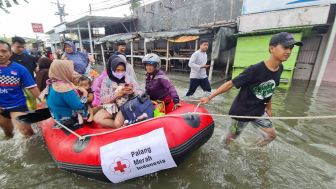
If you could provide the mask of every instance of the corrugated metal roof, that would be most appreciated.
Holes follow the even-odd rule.
[[[96,40],[95,41],[96,44],[102,44],[100,43],[110,42],[125,41],[137,38],[144,38],[156,40],[159,39],[165,39],[182,36],[198,36],[204,34],[210,33],[212,30],[202,29],[189,29],[187,30],[170,31],[158,32],[144,32],[124,33],[111,35],[100,38]]]
[[[205,29],[189,29],[185,30],[171,31],[153,32],[139,32],[140,36],[144,38],[155,39],[164,39],[181,36],[192,36],[192,35],[196,36],[209,33],[211,32],[211,30]]]
[[[240,32],[233,35],[236,36],[245,36],[258,35],[271,34],[281,32],[291,32],[295,33],[304,31],[305,30],[310,30],[315,27],[313,26],[302,26],[298,27],[292,27],[280,28],[268,29],[255,31],[247,32]]]
[[[72,27],[74,28],[79,26],[82,27],[87,27],[88,23],[89,20],[90,22],[91,27],[103,27],[107,25],[119,24],[120,23],[128,22],[138,19],[135,17],[115,17],[97,16],[85,16],[73,21],[66,24],[66,26],[71,28]]]
[[[133,39],[139,37],[139,34],[137,33],[123,33],[119,34],[115,34],[103,37],[96,40],[95,39],[95,44],[101,44],[107,42],[112,42],[125,41]]]

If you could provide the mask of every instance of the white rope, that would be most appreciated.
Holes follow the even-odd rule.
[[[324,116],[318,116],[298,117],[268,117],[248,116],[236,116],[232,115],[216,114],[205,113],[197,112],[192,112],[194,113],[189,112],[188,113],[180,114],[174,114],[166,115],[161,117],[157,117],[149,119],[133,124],[120,128],[113,130],[100,133],[90,134],[83,136],[82,136],[85,140],[86,137],[90,137],[103,135],[112,133],[128,127],[130,127],[147,122],[157,119],[169,117],[179,117],[187,115],[194,115],[192,114],[208,116],[223,117],[233,118],[252,119],[270,119],[275,120],[273,119],[284,120],[299,120],[310,119],[308,120],[315,119],[332,119],[336,118],[336,115]]]
[[[201,115],[205,116],[222,117],[232,118],[249,119],[260,119],[281,120],[303,120],[324,119],[335,119],[336,115],[322,116],[316,116],[296,117],[272,117],[266,116],[262,117],[256,116],[238,116],[234,115],[216,114],[197,112],[196,112],[201,104],[199,102],[193,112],[189,112],[182,114],[170,114],[163,116],[152,118],[126,126],[116,129],[99,133],[91,134],[89,134],[82,136],[67,127],[56,120],[54,119],[56,123],[77,137],[81,140],[85,140],[85,138],[90,137],[99,136],[116,132],[122,129],[145,123],[153,120],[158,119],[170,117],[179,117],[189,115]]]
[[[200,102],[199,102],[196,107],[193,113],[196,113],[197,111],[197,110],[201,104]]]
[[[128,127],[134,126],[140,124],[151,121],[156,119],[169,117],[180,117],[184,115],[187,115],[188,113],[184,114],[173,114],[157,117],[144,120],[133,124],[129,125],[116,129],[110,131],[106,131],[101,133],[90,134],[82,136],[85,140],[86,137],[90,137],[103,135],[112,133]],[[201,104],[200,102],[196,107],[194,111],[195,114],[197,110]]]
[[[162,118],[171,117],[180,117],[184,115],[187,115],[185,114],[170,114],[172,115],[168,115],[157,117],[152,118],[141,121],[133,124],[129,125],[116,129],[108,131],[103,132],[101,133],[89,134],[82,136],[85,140],[86,137],[90,137],[103,135],[112,133],[120,130],[126,128],[134,126],[140,124],[148,122],[154,120]]]
[[[182,101],[187,102],[200,102],[200,100],[195,100],[187,99],[183,99],[180,101],[184,102]]]
[[[276,120],[274,119],[281,120],[303,120],[320,119],[332,119],[336,118],[336,115],[322,116],[315,116],[297,117],[272,117],[264,116],[266,117],[252,116],[241,116],[231,115],[219,114],[215,114],[205,113],[197,112],[193,114],[204,115],[219,117],[237,118],[246,119],[267,119]]]

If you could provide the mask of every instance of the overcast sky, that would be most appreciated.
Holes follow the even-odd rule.
[[[56,5],[50,2],[57,2],[57,0],[29,0],[29,5],[22,0],[17,0],[21,5],[14,5],[8,9],[10,12],[10,14],[5,13],[4,11],[0,10],[0,35],[2,36],[6,35],[8,37],[16,35],[21,36],[27,37],[31,37],[35,38],[35,35],[32,30],[31,23],[42,23],[44,28],[44,32],[51,30],[54,26],[60,23],[59,17],[54,13],[58,11]],[[102,7],[106,7],[127,1],[128,0],[60,0],[60,3],[66,4],[65,8],[65,12],[69,14],[65,19],[67,21],[72,21],[90,13],[82,13],[89,10],[89,4],[92,3],[93,5],[93,9],[98,9]],[[93,12],[93,15],[116,16],[122,16],[126,14],[130,15],[129,6],[123,6],[118,8],[114,8],[106,11],[101,11]],[[8,0],[11,2],[13,0]]]

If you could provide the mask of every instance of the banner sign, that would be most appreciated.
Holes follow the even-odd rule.
[[[162,170],[177,167],[171,155],[164,132],[163,128],[160,128],[143,135],[136,137],[120,140],[104,146],[100,147],[100,153],[101,163],[102,169],[106,177],[113,183],[118,183],[130,179],[152,173]]]
[[[42,24],[38,23],[31,23],[32,27],[34,33],[44,33],[43,26]]]
[[[299,8],[286,10],[282,10],[263,13],[259,13],[246,15],[242,15],[239,19],[239,32],[252,32],[260,30],[279,29],[279,28],[292,27],[319,25],[327,24],[330,10],[329,4],[324,6],[303,7]]]
[[[277,10],[289,9],[293,8],[309,6],[318,5],[327,5],[331,4],[336,3],[336,0],[244,0],[242,11],[242,14],[247,14],[265,12]]]

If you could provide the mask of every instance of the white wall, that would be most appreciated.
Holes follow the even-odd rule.
[[[300,26],[315,25],[322,24],[326,24],[331,6],[327,5],[325,6],[316,6],[300,8],[285,10],[271,12],[259,13],[255,14],[243,15],[239,18],[239,32],[253,32],[253,31],[279,28]]]
[[[331,4],[336,3],[336,0],[244,0],[242,11],[242,14],[247,14],[265,12],[270,11],[287,9],[294,8],[309,6],[320,5],[327,5]]]

